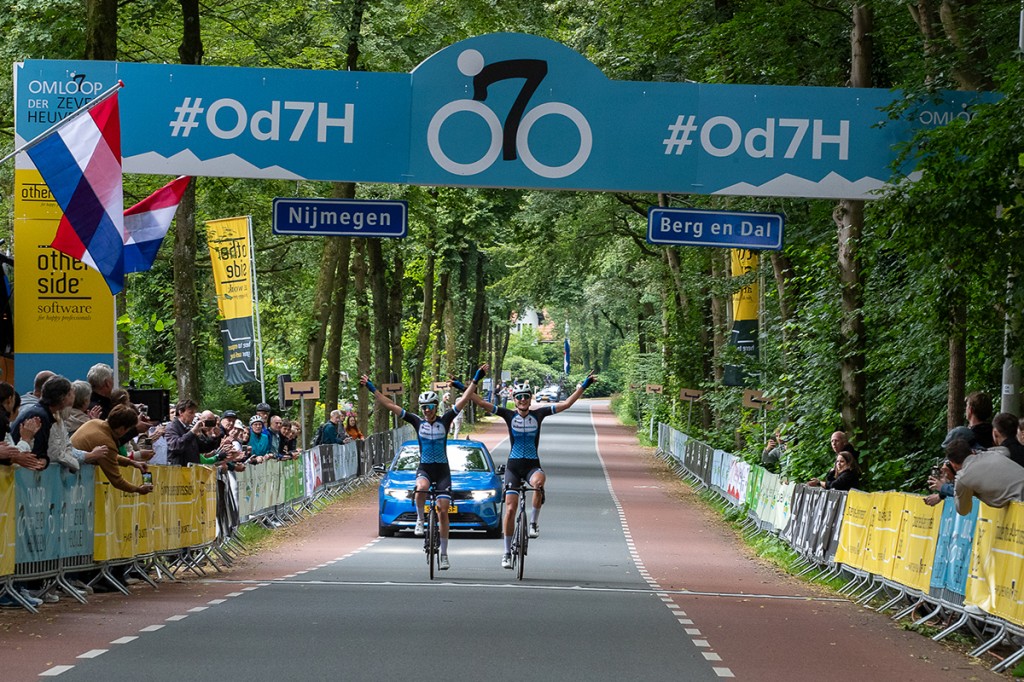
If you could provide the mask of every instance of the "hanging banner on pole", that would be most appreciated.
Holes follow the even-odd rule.
[[[752,282],[733,294],[733,327],[729,344],[750,360],[758,360],[758,286],[756,282]],[[743,249],[732,249],[731,254],[731,271],[734,278],[746,275],[756,269],[758,256],[757,252]],[[727,386],[742,386],[748,384],[748,377],[742,364],[727,364],[724,371],[723,384]]]
[[[225,381],[232,386],[257,381],[253,318],[253,292],[248,221],[246,217],[233,218],[207,221],[207,238],[210,251],[220,317],[219,323],[224,353]]]

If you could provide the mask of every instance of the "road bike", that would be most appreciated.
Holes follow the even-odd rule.
[[[435,572],[438,568],[440,553],[440,534],[437,504],[437,489],[432,483],[426,492],[428,496],[425,503],[428,507],[424,535],[424,552],[426,553],[430,579],[433,580]]]
[[[517,575],[517,579],[521,581],[524,575],[525,559],[527,555],[529,536],[529,528],[526,499],[526,493],[531,492],[536,495],[537,489],[523,482],[518,488],[507,488],[507,490],[518,490],[519,503],[516,514],[511,546],[511,554],[512,566]]]

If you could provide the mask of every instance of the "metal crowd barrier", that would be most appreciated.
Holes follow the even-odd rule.
[[[1004,509],[992,509],[976,501],[969,516],[958,516],[951,497],[940,507],[928,507],[921,496],[895,492],[875,493],[829,491],[791,483],[757,465],[696,440],[666,424],[658,424],[658,453],[679,475],[693,485],[746,512],[741,533],[773,533],[799,555],[798,573],[817,579],[846,581],[838,591],[857,603],[882,600],[879,611],[894,610],[893,619],[913,617],[916,625],[938,620],[941,630],[932,637],[938,641],[961,629],[968,629],[980,643],[970,654],[977,657],[1001,644],[1013,646],[1013,652],[992,668],[1002,672],[1024,658],[1024,588],[1018,585],[1024,572],[1024,503],[1013,503]]]
[[[293,460],[268,461],[237,473],[205,466],[179,467],[151,466],[155,490],[145,497],[112,488],[100,469],[88,465],[73,474],[55,464],[40,472],[14,467],[0,467],[0,593],[32,612],[38,611],[20,592],[27,583],[45,592],[58,590],[86,604],[86,596],[71,584],[82,576],[92,585],[103,583],[127,595],[126,576],[135,575],[156,589],[158,579],[175,580],[175,574],[185,570],[204,577],[209,569],[220,572],[246,549],[237,532],[241,523],[256,522],[272,528],[295,522],[368,478],[374,464],[390,462],[402,441],[412,437],[411,426],[370,436],[364,441],[317,446]],[[141,485],[141,474],[135,469],[122,469],[125,479]]]

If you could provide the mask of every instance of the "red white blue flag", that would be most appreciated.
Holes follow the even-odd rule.
[[[114,295],[122,290],[124,281],[124,245],[122,173],[118,99],[115,93],[44,138],[27,152],[62,210],[63,214],[51,247],[81,261],[101,273]]]
[[[191,179],[187,176],[182,176],[170,182],[124,212],[124,226],[126,233],[126,241],[124,247],[124,273],[143,272],[151,269],[163,240],[168,231],[182,197]]]

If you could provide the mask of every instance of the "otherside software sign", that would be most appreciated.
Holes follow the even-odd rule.
[[[207,233],[220,316],[219,324],[224,350],[224,362],[225,380],[230,386],[257,381],[256,373],[253,316],[253,294],[248,223],[247,217],[207,221]]]

